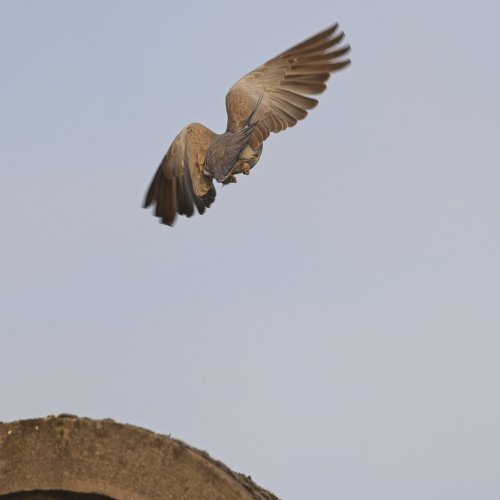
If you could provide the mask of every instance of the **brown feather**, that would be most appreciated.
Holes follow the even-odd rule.
[[[214,178],[223,183],[234,182],[234,174],[248,173],[260,158],[263,143],[272,132],[279,132],[293,126],[308,115],[308,111],[318,105],[318,100],[312,97],[323,92],[331,75],[350,64],[350,60],[344,56],[350,51],[350,46],[342,43],[344,34],[335,23],[319,33],[288,49],[244,76],[231,87],[226,95],[227,123],[226,133],[218,135],[202,125],[194,123],[182,129],[173,141],[158,168],[147,191],[144,201],[144,207],[153,206],[155,215],[165,224],[174,225],[177,214],[191,217],[196,210],[201,214],[215,201],[216,191],[213,182]]]
[[[316,106],[318,101],[308,96],[322,93],[331,74],[350,64],[350,59],[339,59],[349,52],[350,46],[338,46],[344,37],[344,32],[338,32],[338,24],[336,24],[283,52],[246,75],[233,85],[226,96],[226,105],[228,116],[227,130],[233,132],[239,130],[259,96],[263,95],[262,102],[257,118],[257,123],[264,122],[270,132],[279,132],[294,125],[308,115],[307,111]],[[269,134],[262,134],[262,128],[257,125],[250,140],[251,148],[257,147]]]
[[[190,217],[194,212],[194,206],[201,214],[214,200],[216,195],[212,179],[203,174],[197,162],[199,156],[203,157],[215,134],[199,124],[192,124],[183,129],[174,140],[169,148],[155,174],[146,195],[143,206],[148,207],[155,204],[154,213],[165,225],[173,225],[178,214]]]

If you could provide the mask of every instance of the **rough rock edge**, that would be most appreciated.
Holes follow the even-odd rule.
[[[81,417],[71,414],[63,413],[58,415],[50,415],[40,418],[22,419],[17,421],[7,422],[0,421],[1,426],[19,425],[28,426],[31,422],[36,428],[37,422],[58,419],[76,420],[95,424],[100,422],[112,424],[120,426],[149,434],[153,436],[170,440],[200,456],[214,465],[230,476],[258,500],[281,500],[277,496],[254,483],[250,476],[236,472],[232,470],[222,462],[211,457],[208,452],[196,448],[179,439],[174,438],[169,435],[159,434],[145,428],[127,423],[125,424],[118,422],[110,418],[96,419],[85,417]]]

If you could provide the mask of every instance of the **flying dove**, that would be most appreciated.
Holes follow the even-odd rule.
[[[343,43],[344,33],[338,30],[338,23],[280,54],[244,76],[231,87],[225,98],[228,119],[226,131],[222,134],[217,134],[201,124],[193,123],[183,128],[171,144],[151,182],[144,201],[144,208],[155,205],[154,214],[164,224],[172,226],[178,214],[192,217],[196,209],[201,215],[214,202],[216,195],[214,180],[223,184],[236,183],[236,175],[242,173],[248,175],[260,158],[264,142],[272,131],[276,133],[291,127],[307,116],[309,110],[315,107],[319,101],[308,96],[322,93],[331,74],[349,65],[351,61],[344,56],[350,51],[350,46]]]

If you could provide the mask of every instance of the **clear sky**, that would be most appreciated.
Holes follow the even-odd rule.
[[[357,0],[168,2],[160,1],[4,1],[0,3],[0,251],[0,420],[7,421],[62,412],[131,423],[174,436],[204,450],[285,499],[496,500],[500,497],[500,75],[498,35],[499,2]],[[182,126],[196,120],[221,133],[226,123],[224,96],[233,82],[259,64],[338,20],[352,48],[352,66],[332,79],[317,108],[299,126],[266,140],[262,158],[250,176],[219,190],[217,200],[204,216],[181,218],[173,229],[161,225],[140,203],[163,153]]]

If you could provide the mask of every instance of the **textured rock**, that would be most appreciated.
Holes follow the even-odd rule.
[[[223,464],[213,459],[206,453],[193,448],[180,441],[133,426],[120,424],[110,420],[95,420],[67,415],[5,423],[0,423],[0,500],[105,500],[110,498],[120,500],[165,500],[169,499],[242,500],[246,499],[276,500],[275,496],[259,487],[246,476],[233,472]]]

